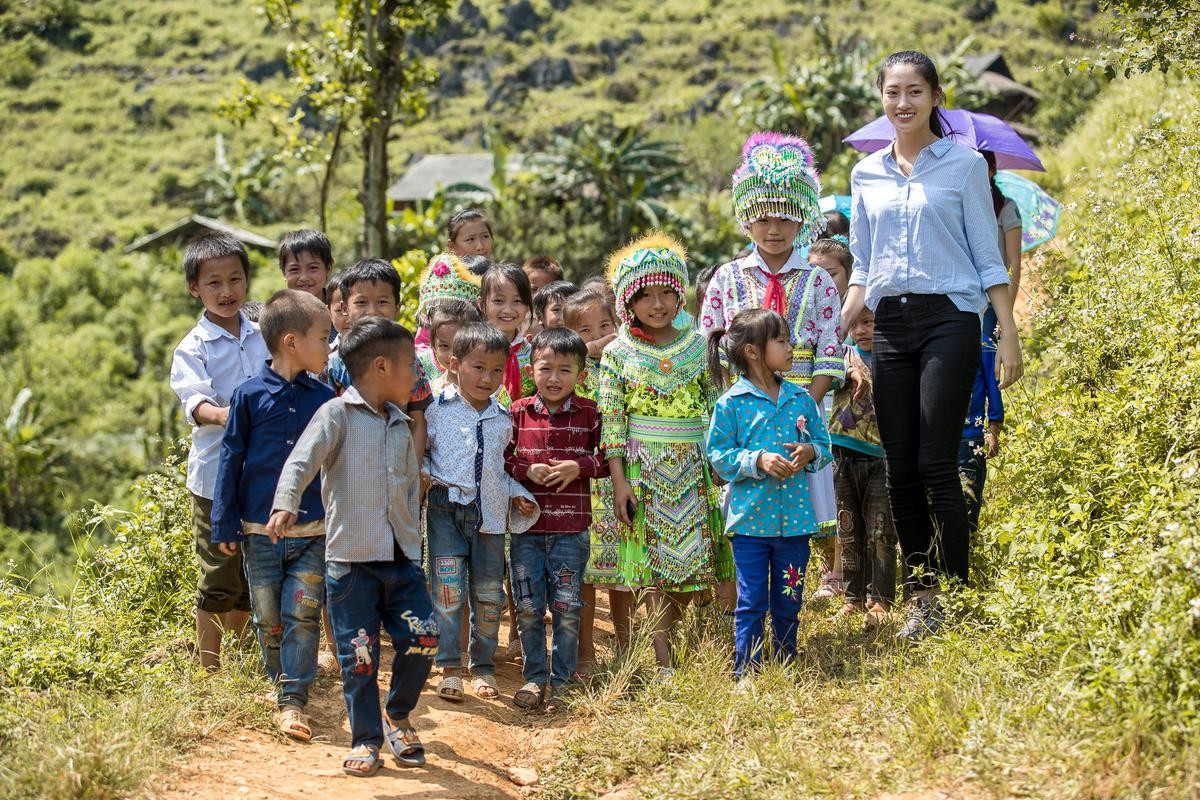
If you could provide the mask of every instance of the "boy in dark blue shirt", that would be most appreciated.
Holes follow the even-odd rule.
[[[985,329],[983,334],[981,364],[975,380],[959,452],[959,471],[962,478],[970,532],[974,533],[977,529],[987,471],[987,459],[996,457],[999,452],[999,436],[1004,417],[1003,400],[995,377],[996,343]]]
[[[312,731],[304,710],[315,675],[321,610],[324,604],[325,516],[318,480],[303,493],[297,524],[282,539],[268,534],[266,529],[279,476],[301,433],[321,406],[336,395],[332,389],[311,376],[324,370],[328,356],[329,315],[323,303],[310,293],[284,289],[272,296],[263,309],[259,324],[272,360],[263,364],[259,374],[240,385],[232,396],[228,420],[221,444],[212,519],[212,541],[230,556],[242,545],[253,614],[267,674],[278,687],[279,727],[284,734],[301,741],[311,740]]]

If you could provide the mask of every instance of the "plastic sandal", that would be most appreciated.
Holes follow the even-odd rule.
[[[541,705],[543,701],[543,688],[534,682],[527,682],[514,694],[513,701],[518,708],[529,710],[535,709]]]
[[[293,705],[289,705],[282,708],[276,719],[277,725],[280,731],[291,739],[302,742],[310,742],[312,737],[312,732],[309,720],[299,707]]]
[[[496,699],[500,694],[498,685],[493,675],[476,676],[472,683],[473,692],[481,699]]]
[[[436,692],[439,697],[448,701],[457,703],[462,701],[464,697],[464,690],[461,678],[457,676],[445,676],[439,683]]]
[[[370,777],[377,773],[381,765],[378,749],[367,745],[361,745],[353,748],[343,761],[343,773],[357,777]],[[357,768],[351,765],[355,763],[361,764],[366,768]]]
[[[402,727],[391,728],[390,723],[385,726],[385,736],[388,746],[397,762],[402,766],[409,766],[413,767],[422,766],[426,763],[423,744],[419,740],[416,730],[411,727]]]

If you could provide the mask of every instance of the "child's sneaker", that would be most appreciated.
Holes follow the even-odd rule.
[[[944,611],[940,600],[937,595],[915,598],[911,603],[908,617],[905,623],[896,634],[896,638],[913,642],[918,641],[938,631],[944,623]]]

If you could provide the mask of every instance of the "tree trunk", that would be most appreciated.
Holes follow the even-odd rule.
[[[376,118],[368,121],[363,133],[363,145],[364,157],[362,191],[362,202],[364,214],[364,234],[365,256],[372,258],[388,258],[388,228],[387,195],[388,184],[387,143],[390,124],[387,118]]]

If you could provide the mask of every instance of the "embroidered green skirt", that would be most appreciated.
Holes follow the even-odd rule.
[[[652,588],[674,592],[697,591],[734,577],[732,550],[724,533],[718,489],[713,484],[703,446],[705,427],[703,418],[671,418],[630,415],[628,419],[629,441],[625,461],[625,474],[631,485],[638,505],[632,529],[618,523],[620,539],[617,570],[623,583],[633,588]]]

